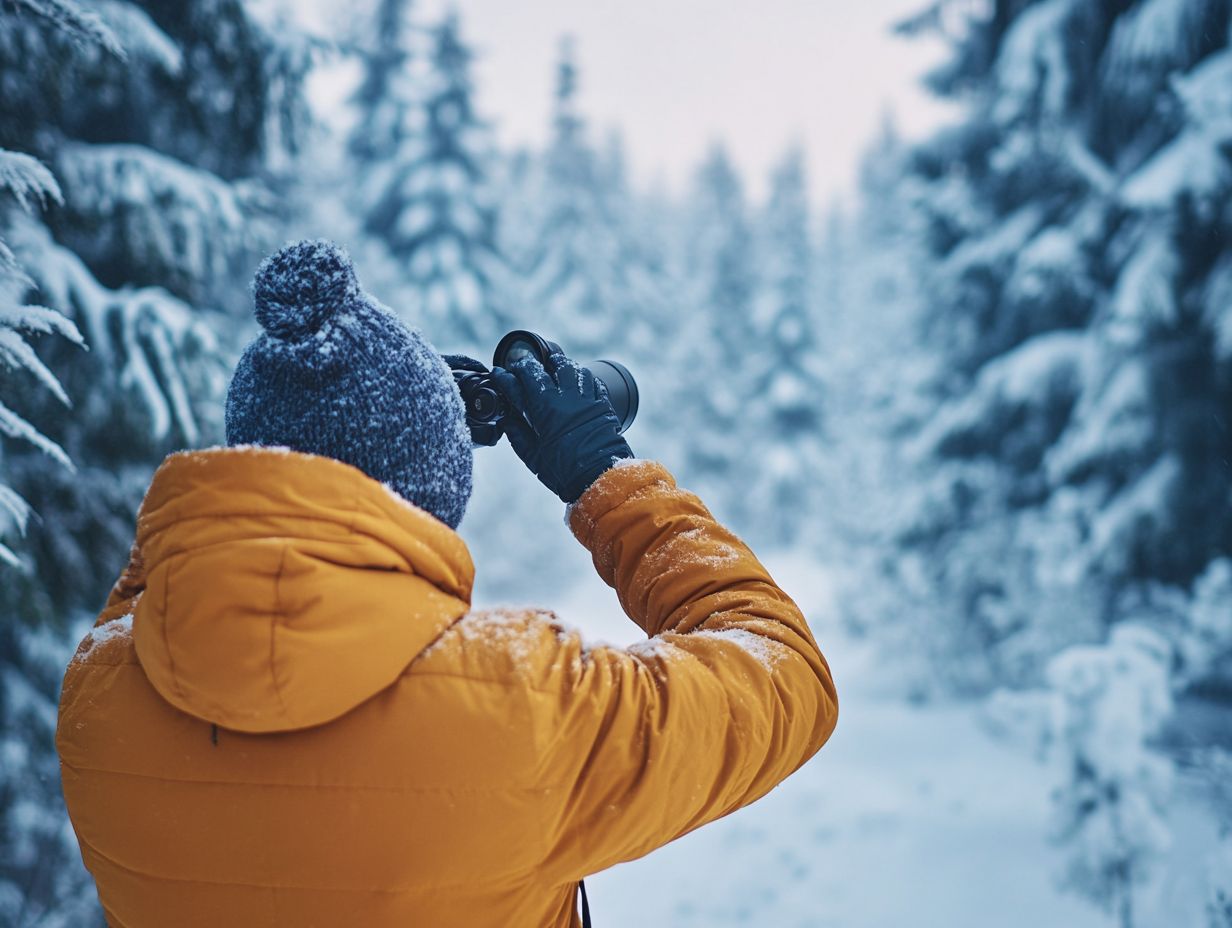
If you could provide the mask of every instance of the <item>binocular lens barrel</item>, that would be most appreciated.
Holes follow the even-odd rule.
[[[525,330],[514,330],[502,337],[493,353],[493,366],[508,369],[515,363],[528,357],[533,357],[546,366],[548,357],[554,353],[563,353],[563,349],[557,344],[547,340],[536,333]]]
[[[607,387],[610,402],[620,422],[620,433],[626,431],[637,416],[639,401],[639,393],[635,379],[625,366],[614,361],[598,360],[583,364]],[[493,356],[493,365],[506,369],[518,361],[528,357],[533,357],[546,366],[548,357],[553,353],[564,353],[559,345],[527,330],[516,330],[508,333],[498,343]]]
[[[625,432],[632,423],[637,415],[639,403],[639,394],[636,382],[631,374],[625,366],[617,362],[605,360],[596,360],[585,364],[598,380],[602,381],[607,389],[609,400],[620,422],[620,433]]]

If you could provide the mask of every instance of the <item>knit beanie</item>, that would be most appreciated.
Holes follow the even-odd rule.
[[[454,529],[462,519],[472,488],[472,447],[462,399],[446,362],[421,335],[360,289],[348,254],[331,242],[320,240],[288,244],[260,264],[253,282],[255,314],[264,331],[246,348],[230,383],[226,404],[226,437],[229,445],[280,446],[349,463]]]

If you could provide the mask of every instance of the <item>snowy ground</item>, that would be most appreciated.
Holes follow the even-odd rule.
[[[829,579],[823,570],[797,557],[770,563],[777,580],[803,605],[834,669],[841,699],[841,719],[835,737],[809,765],[755,806],[702,829],[638,861],[616,867],[586,881],[597,926],[791,926],[865,928],[905,925],[921,928],[1108,928],[1113,920],[1079,898],[1058,892],[1053,878],[1061,859],[1047,840],[1047,770],[1017,747],[994,739],[981,725],[977,704],[912,706],[894,694],[872,647],[843,635],[829,602]],[[1201,925],[1199,875],[1185,860],[1211,829],[1193,808],[1175,811],[1186,839],[1174,849],[1181,882],[1148,906],[1140,928]],[[564,602],[544,603],[592,637],[617,644],[634,640],[641,634],[621,613],[612,593],[595,580],[581,585]]]

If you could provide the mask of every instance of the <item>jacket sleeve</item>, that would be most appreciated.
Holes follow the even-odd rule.
[[[743,543],[716,521],[696,496],[680,490],[663,466],[639,460],[606,472],[583,496],[569,514],[570,528],[589,550],[601,578],[616,589],[625,612],[649,634],[649,640],[627,649],[597,648],[557,665],[576,669],[562,672],[542,776],[553,784],[547,871],[562,880],[576,879],[645,854],[687,832],[757,800],[809,759],[829,737],[837,720],[837,700],[829,669],[800,611]]]

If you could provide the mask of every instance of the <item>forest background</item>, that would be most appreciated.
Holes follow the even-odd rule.
[[[410,0],[370,0],[341,35],[321,36],[269,6],[230,0],[3,0],[0,4],[0,607],[0,925],[44,927],[101,923],[62,805],[52,739],[61,670],[125,561],[142,492],[164,454],[221,442],[222,399],[234,359],[255,330],[247,286],[259,257],[291,238],[326,236],[349,246],[366,287],[444,350],[486,358],[504,330],[534,328],[579,357],[623,360],[642,384],[642,411],[629,437],[638,454],[659,459],[823,608],[814,626],[869,658],[878,699],[900,705],[903,730],[956,708],[978,722],[980,739],[1020,753],[1023,796],[1034,791],[1049,890],[1087,903],[1095,924],[1232,926],[1232,110],[1232,1],[1219,0],[935,0],[894,25],[903,42],[938,41],[946,53],[923,81],[951,113],[926,139],[903,139],[889,113],[863,155],[858,184],[840,208],[818,208],[804,147],[788,144],[771,172],[751,186],[722,143],[699,138],[697,169],[681,190],[646,183],[630,169],[620,132],[596,129],[585,110],[585,52],[564,38],[555,57],[546,143],[502,146],[481,108],[464,16],[422,10]],[[477,493],[461,530],[476,556],[480,602],[596,601],[588,564],[538,487],[504,447],[477,452]],[[344,62],[360,77],[340,108],[314,107],[311,76]],[[806,891],[790,912],[802,924],[879,924],[855,914],[838,923]],[[815,863],[844,853],[819,830],[788,850]],[[703,924],[734,923],[774,903],[746,895]],[[927,833],[959,858],[986,852],[945,838],[945,815]],[[680,924],[700,915],[701,899],[670,900]],[[965,740],[976,782],[987,747]]]

